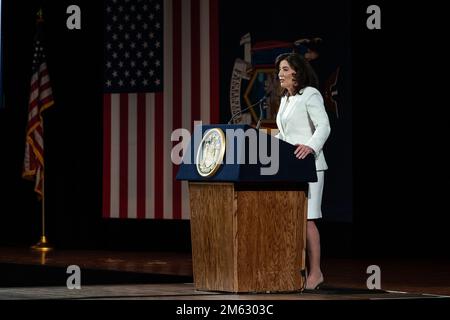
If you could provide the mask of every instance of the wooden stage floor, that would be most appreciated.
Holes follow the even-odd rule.
[[[219,292],[209,292],[196,290],[193,283],[191,254],[185,253],[150,252],[87,251],[57,250],[42,254],[26,248],[2,247],[0,251],[0,300],[19,299],[67,299],[86,300],[116,299],[125,300],[131,299],[168,300],[379,300],[402,299],[450,299],[450,260],[376,259],[324,259],[322,264],[326,280],[325,285],[319,290],[309,293],[235,294]],[[78,265],[81,269],[81,290],[69,290],[66,286],[67,275],[66,270],[69,265]],[[368,276],[367,267],[371,265],[378,265],[381,271],[381,290],[368,290],[366,284]]]

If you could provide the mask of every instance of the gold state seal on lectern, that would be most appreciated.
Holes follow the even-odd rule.
[[[197,151],[196,162],[197,170],[200,175],[204,177],[212,177],[217,171],[222,163],[225,151],[225,136],[223,131],[219,128],[212,128],[206,132],[201,142]]]

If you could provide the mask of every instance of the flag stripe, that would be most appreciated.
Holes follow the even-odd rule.
[[[110,189],[111,197],[110,216],[115,218],[119,218],[119,207],[120,177],[120,164],[119,160],[120,154],[120,94],[111,94],[111,129],[110,133],[111,137],[111,184]]]
[[[173,181],[172,170],[172,164],[170,156],[171,148],[171,142],[170,138],[172,130],[173,112],[173,92],[179,89],[173,89],[173,25],[173,0],[166,0],[164,4],[166,6],[164,13],[164,120],[163,153],[163,168],[164,176],[163,199],[164,199],[163,218],[168,219],[172,218],[172,197],[171,197]]]
[[[191,107],[191,34],[191,9],[189,1],[182,1],[182,30],[181,28],[182,36],[181,40],[182,42],[182,83],[182,108],[183,112],[182,117],[182,127],[191,130]],[[182,214],[182,219],[189,219],[190,208],[189,204],[188,183],[182,180],[181,185],[182,202],[181,200]]]
[[[164,124],[163,126],[164,118],[164,95],[161,93],[156,93],[155,96],[155,158],[155,165],[158,169],[155,172],[155,209],[154,218],[159,219],[163,218],[163,189],[164,173],[161,169],[164,160],[163,153],[164,155],[163,146],[163,138]]]
[[[112,94],[111,97],[111,145],[111,186],[110,190],[111,194],[111,217],[115,218],[119,218],[119,204],[120,182],[120,172],[119,168],[120,158],[120,94]]]
[[[209,55],[210,51],[209,38],[209,0],[200,0],[200,44],[200,81],[201,95],[200,97],[201,119],[204,124],[210,123],[210,59]]]
[[[173,83],[173,115],[172,124],[174,129],[181,127],[182,109],[181,90],[182,86],[181,49],[181,0],[174,0],[173,5],[173,77],[172,75]],[[173,219],[181,219],[181,186],[180,181],[173,180],[172,191],[172,211]],[[175,177],[178,170],[178,165],[172,165],[172,176]],[[173,142],[171,146],[172,148],[175,144]],[[170,151],[167,155],[171,155]]]
[[[111,183],[111,95],[104,95],[103,108],[103,190],[109,190]],[[111,192],[103,192],[103,217],[107,217],[110,216],[110,202]]]
[[[46,72],[41,72],[41,81],[40,79],[41,86],[42,86],[46,85],[46,89],[47,88],[51,86],[49,84],[50,80],[47,70],[44,71]]]
[[[39,111],[37,107],[37,105],[38,103],[36,99],[35,101],[30,103],[30,108],[31,108],[29,112],[28,118],[29,122],[28,124],[33,126],[35,122],[37,124],[39,119],[35,116],[37,116]]]
[[[120,143],[119,148],[120,148],[119,159],[119,170],[120,182],[119,186],[120,190],[119,197],[119,218],[126,218],[128,215],[127,209],[128,207],[128,144],[128,115],[129,111],[128,100],[128,94],[119,94],[120,104],[120,122],[119,129],[120,135],[119,139]]]
[[[146,111],[146,143],[145,147],[146,149],[145,153],[146,157],[145,165],[146,163],[146,185],[145,206],[146,204],[145,218],[155,218],[155,136],[154,132],[155,124],[155,94],[151,93],[145,93],[146,105],[145,103]]]
[[[210,119],[211,123],[219,123],[219,65],[220,61],[219,56],[219,49],[218,45],[214,45],[219,43],[219,15],[218,0],[210,0],[209,24],[210,28],[210,43],[214,44],[209,46],[210,52],[210,106],[209,110],[211,111]]]
[[[200,5],[199,0],[191,0],[191,69],[191,80],[192,86],[191,101],[191,133],[193,129],[192,121],[200,120]]]
[[[145,199],[146,195],[146,139],[146,97],[145,93],[139,93],[137,97],[137,165],[137,199],[136,218],[145,218],[146,207],[146,203]]]
[[[128,188],[127,201],[128,203],[127,208],[127,218],[136,218],[137,181],[137,116],[137,94],[135,93],[133,94],[128,94],[128,128],[128,157],[127,161],[128,167]]]
[[[29,103],[32,104],[37,105],[39,96],[39,89],[38,87],[39,85],[37,81],[32,86],[36,88],[32,88],[32,90],[30,96]],[[37,110],[36,111],[37,113]]]

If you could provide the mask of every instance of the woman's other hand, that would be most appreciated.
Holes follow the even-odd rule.
[[[297,147],[295,151],[294,150],[295,156],[299,159],[304,159],[307,155],[311,153],[314,154],[314,150],[310,147],[306,145],[298,144],[296,144]]]

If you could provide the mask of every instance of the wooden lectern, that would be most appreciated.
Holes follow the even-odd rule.
[[[204,177],[199,174],[195,163],[181,163],[176,179],[189,181],[192,254],[194,285],[197,290],[203,290],[233,292],[289,292],[301,290],[304,286],[307,203],[307,182],[317,181],[315,162],[312,154],[303,160],[298,160],[294,154],[295,147],[279,139],[278,170],[274,175],[262,175],[260,169],[266,166],[258,159],[255,164],[236,160],[241,156],[248,155],[255,140],[238,138],[242,133],[253,138],[257,135],[256,142],[258,146],[263,138],[268,146],[274,138],[246,125],[209,125],[201,127],[202,134],[213,128],[218,128],[227,133],[226,144],[228,149],[232,139],[235,159],[232,163],[224,162],[212,177]],[[196,159],[195,145],[190,144],[191,159]]]

